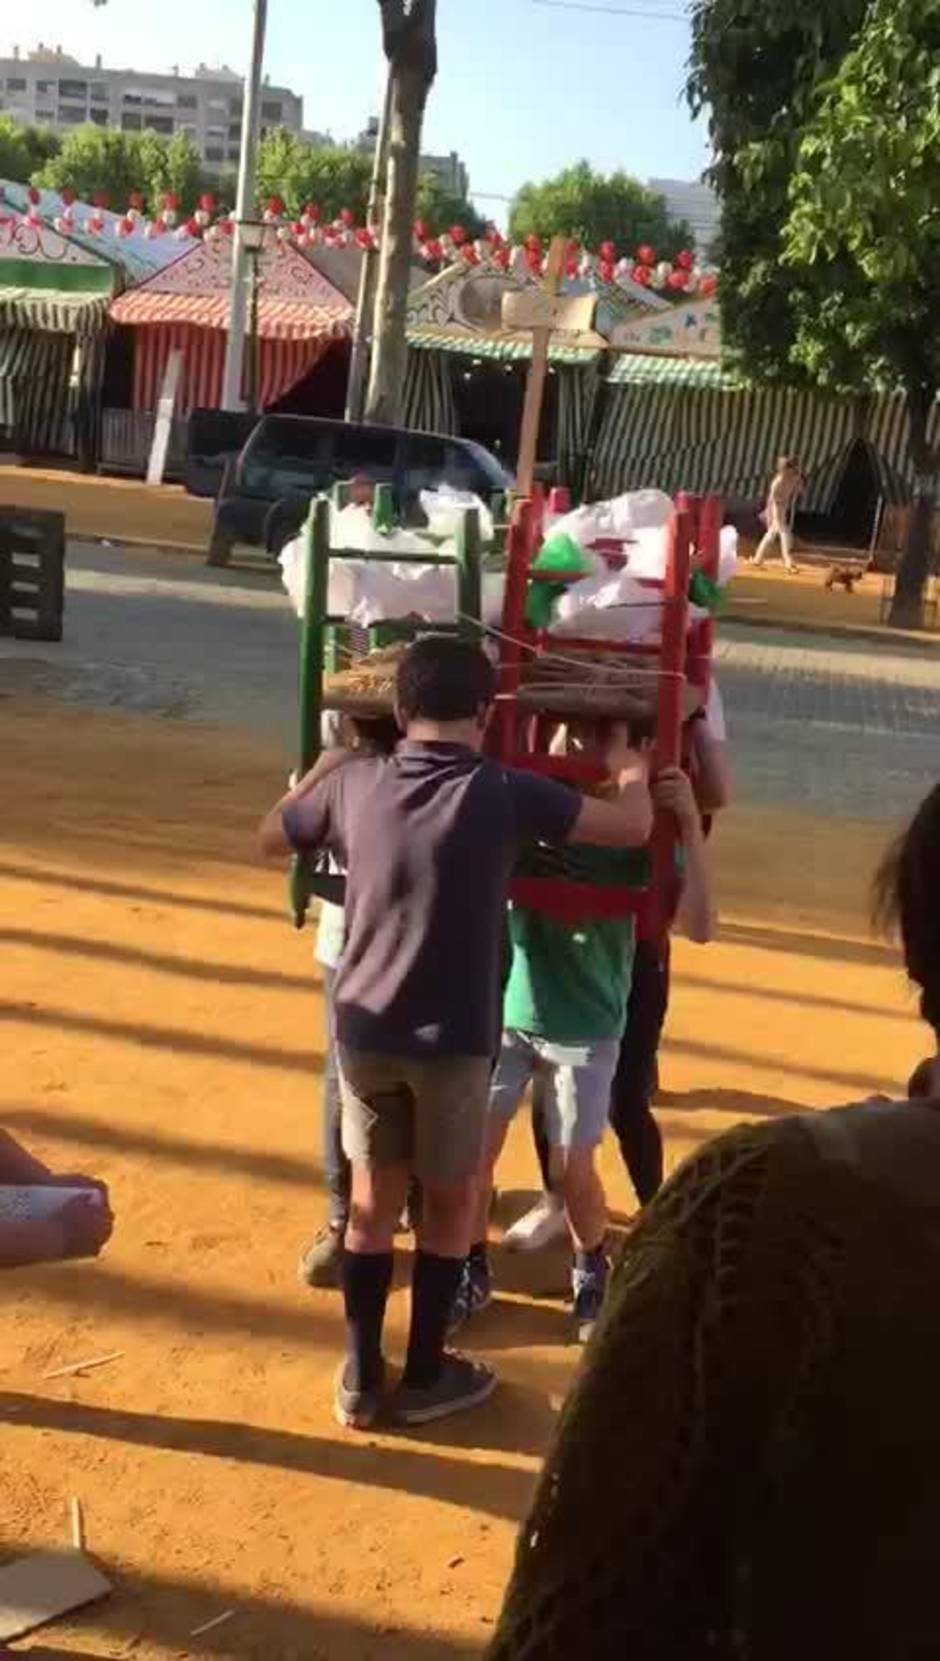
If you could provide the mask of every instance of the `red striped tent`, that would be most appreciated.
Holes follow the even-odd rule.
[[[177,349],[183,353],[183,372],[177,409],[183,416],[195,408],[218,408],[221,403],[224,360],[229,320],[232,247],[228,237],[189,246],[177,260],[111,304],[111,321],[134,329],[134,408],[154,410],[170,352]],[[335,340],[349,338],[354,310],[345,296],[322,275],[302,252],[281,241],[272,232],[260,257],[258,323],[259,355],[259,398],[262,409],[274,403],[311,370]]]

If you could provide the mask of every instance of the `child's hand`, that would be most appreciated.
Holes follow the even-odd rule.
[[[631,780],[648,776],[648,763],[646,753],[631,742],[628,726],[618,722],[613,725],[603,759],[612,777],[622,781],[625,775]]]
[[[674,815],[683,833],[699,827],[700,819],[692,784],[687,774],[679,767],[668,767],[661,771],[652,784],[651,793],[655,808],[659,811],[669,812]]]

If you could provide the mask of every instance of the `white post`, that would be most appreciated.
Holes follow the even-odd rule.
[[[236,222],[233,241],[230,301],[230,319],[223,382],[222,407],[227,410],[243,410],[242,381],[248,299],[248,262],[241,225],[255,216],[255,186],[257,151],[260,123],[260,101],[268,0],[254,0],[254,16],[251,63],[244,85],[241,149],[235,214]]]
[[[371,247],[363,252],[356,309],[346,398],[345,419],[349,422],[361,422],[373,318],[375,278],[377,271],[377,250]],[[376,140],[366,218],[367,227],[381,235],[386,184],[389,123],[391,88],[391,70],[389,65],[386,75],[382,112]]]

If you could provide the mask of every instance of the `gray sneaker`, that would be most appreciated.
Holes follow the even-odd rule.
[[[312,1289],[335,1289],[339,1284],[340,1269],[343,1260],[345,1224],[330,1222],[322,1227],[302,1254],[298,1266],[298,1279]]]
[[[489,1366],[453,1352],[446,1352],[440,1377],[433,1385],[422,1388],[400,1384],[392,1399],[392,1413],[398,1423],[411,1426],[430,1423],[481,1404],[492,1394],[496,1387],[498,1377]]]
[[[379,1415],[382,1403],[384,1377],[376,1388],[369,1390],[354,1389],[348,1382],[347,1374],[349,1363],[345,1357],[337,1371],[334,1382],[334,1416],[341,1426],[348,1429],[367,1430],[373,1427]]]

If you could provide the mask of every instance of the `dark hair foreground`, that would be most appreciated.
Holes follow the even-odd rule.
[[[495,694],[496,678],[494,669],[481,649],[469,642],[445,635],[429,635],[417,640],[407,651],[399,667],[397,677],[397,705],[404,721],[423,720],[453,722],[472,719],[491,704]]]

